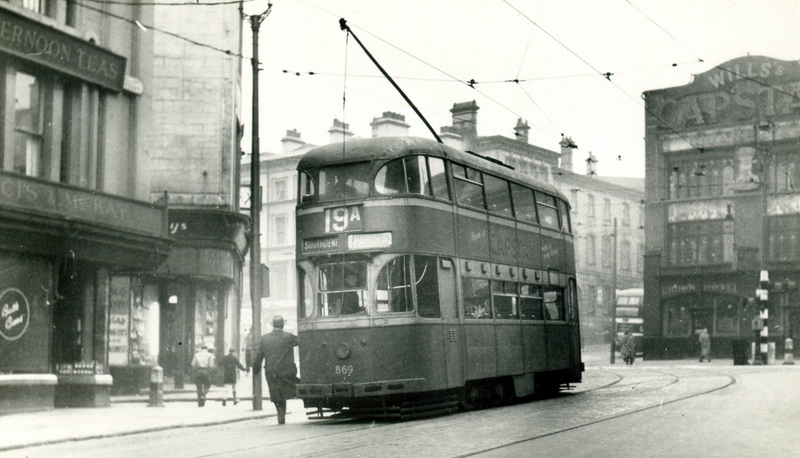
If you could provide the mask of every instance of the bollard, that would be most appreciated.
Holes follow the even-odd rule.
[[[785,347],[784,360],[783,365],[794,365],[793,358],[793,340],[790,338],[785,338]]]
[[[150,381],[150,387],[148,407],[164,407],[163,400],[163,369],[157,365],[151,368]]]

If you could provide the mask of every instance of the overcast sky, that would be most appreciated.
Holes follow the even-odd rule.
[[[351,37],[339,29],[338,18],[345,18],[351,29],[439,133],[441,126],[451,125],[452,103],[475,100],[478,105],[478,135],[513,136],[518,117],[530,124],[530,143],[556,151],[562,132],[577,142],[576,172],[584,171],[583,161],[591,151],[598,159],[599,175],[644,177],[644,110],[641,95],[644,91],[688,84],[694,76],[742,55],[760,55],[787,60],[800,60],[800,0],[311,0],[274,0],[272,11],[260,28],[260,127],[262,152],[279,152],[286,130],[297,129],[308,144],[326,145],[334,117],[346,123],[357,137],[371,137],[370,121],[387,110],[403,114],[410,125],[410,135],[433,138],[429,131]],[[251,68],[249,60],[243,64],[243,121],[247,127],[242,148],[250,152],[251,100]],[[259,14],[268,8],[265,0],[245,3],[245,14]],[[252,39],[247,21],[242,54],[252,56]]]

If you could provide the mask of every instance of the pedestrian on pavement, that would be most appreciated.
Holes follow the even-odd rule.
[[[238,375],[237,369],[249,372],[241,363],[236,355],[236,348],[229,348],[229,354],[220,359],[219,364],[223,371],[223,384],[231,386],[232,396],[234,405],[238,404],[238,400],[236,392],[236,386]],[[227,397],[222,402],[223,406],[226,406]]]
[[[703,362],[704,358],[708,359],[708,362],[711,362],[710,351],[710,347],[711,343],[710,341],[710,337],[706,328],[705,328],[700,331],[699,337],[699,341],[701,349],[700,362]]]
[[[621,348],[620,353],[625,361],[626,365],[633,365],[635,358],[635,343],[634,338],[630,330],[627,330],[624,335],[621,342]]]
[[[209,350],[207,346],[203,345],[200,351],[195,354],[191,363],[194,373],[194,383],[196,384],[198,405],[200,407],[205,406],[206,397],[211,385],[211,373],[215,366],[215,361],[213,353]]]
[[[275,404],[278,416],[278,425],[285,424],[286,404],[287,400],[295,397],[296,384],[300,381],[297,377],[297,368],[294,361],[294,347],[298,345],[298,338],[294,334],[283,332],[284,320],[281,316],[275,316],[272,323],[273,331],[262,336],[253,362],[253,375],[257,377],[261,369],[261,364],[263,359],[265,375],[270,395],[270,400]]]

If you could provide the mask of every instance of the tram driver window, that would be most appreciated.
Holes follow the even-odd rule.
[[[462,291],[464,306],[464,316],[468,319],[492,319],[492,311],[489,285],[490,281],[487,279],[466,277],[462,279]]]
[[[366,303],[366,264],[362,262],[346,262],[320,266],[319,288],[320,292],[320,315],[334,317],[346,315],[364,314]]]

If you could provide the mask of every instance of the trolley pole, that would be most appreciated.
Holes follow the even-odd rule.
[[[617,219],[616,216],[613,220],[613,248],[612,271],[611,318],[611,332],[610,355],[610,364],[615,364],[616,340],[616,305],[617,297],[616,295],[617,285]]]
[[[251,222],[250,245],[250,285],[252,316],[251,336],[253,348],[257,348],[260,342],[261,332],[261,284],[260,237],[260,221],[261,199],[260,174],[259,111],[258,74],[259,70],[258,33],[261,24],[271,11],[271,4],[263,14],[249,17],[253,36],[253,47],[251,60],[253,85],[252,100],[251,188],[251,201],[250,212]],[[253,410],[262,411],[262,390],[261,375],[253,375]]]

